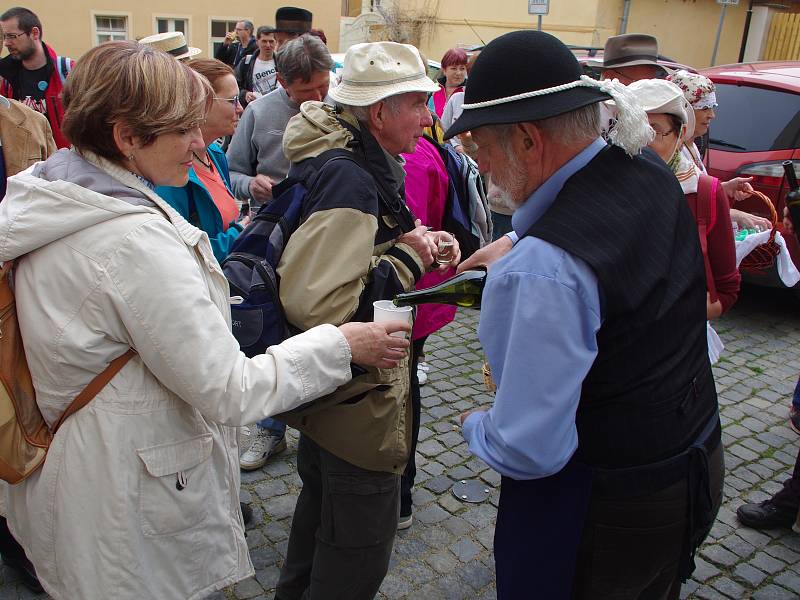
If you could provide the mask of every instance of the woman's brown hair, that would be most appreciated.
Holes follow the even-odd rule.
[[[115,123],[124,124],[147,145],[162,134],[191,129],[203,121],[212,101],[213,92],[207,80],[173,57],[149,46],[128,41],[106,42],[90,50],[81,57],[67,79],[63,94],[65,110],[62,130],[74,146],[81,150],[88,150],[117,163],[124,159],[114,140],[112,130]]]

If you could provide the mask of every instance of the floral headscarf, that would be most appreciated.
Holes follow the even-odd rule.
[[[667,80],[672,82],[679,86],[684,92],[684,96],[694,109],[700,110],[708,108],[713,108],[717,106],[714,83],[705,76],[684,70],[678,70],[667,77]]]

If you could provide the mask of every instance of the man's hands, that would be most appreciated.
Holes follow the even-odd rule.
[[[783,226],[786,233],[791,234],[795,232],[792,220],[791,220],[788,207],[784,207],[783,212]]]
[[[395,367],[407,354],[406,350],[410,344],[407,338],[399,337],[391,337],[391,333],[399,331],[405,332],[410,335],[410,327],[407,322],[397,321],[377,322],[349,322],[338,327],[347,340],[351,350],[352,362],[364,366],[369,366],[386,369]]]
[[[431,231],[421,224],[421,220],[417,219],[413,230],[403,234],[396,239],[397,243],[403,243],[411,247],[421,260],[426,271],[432,268],[438,253],[439,241],[453,242],[450,252],[451,259],[450,263],[434,266],[438,271],[444,272],[449,268],[458,264],[461,254],[458,242],[450,233],[438,231]]]
[[[269,177],[258,173],[251,181],[249,185],[249,191],[252,198],[259,202],[266,202],[272,199],[272,188],[275,182]]]
[[[502,236],[497,240],[478,250],[470,257],[462,263],[458,264],[457,273],[480,267],[486,267],[487,269],[497,260],[509,252],[514,245],[507,236]]]
[[[245,100],[248,104],[249,103],[260,97],[260,96],[255,93],[251,91],[247,91],[245,94]]]

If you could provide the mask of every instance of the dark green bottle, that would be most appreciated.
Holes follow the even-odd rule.
[[[398,294],[393,301],[396,306],[412,306],[431,303],[456,305],[461,307],[481,309],[481,299],[486,277],[486,270],[469,270],[462,273],[437,285],[424,289],[406,293]]]

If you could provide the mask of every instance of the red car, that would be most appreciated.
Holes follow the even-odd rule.
[[[779,215],[779,228],[795,264],[800,269],[800,246],[795,235],[785,235],[780,221],[788,188],[782,166],[783,161],[792,159],[796,170],[800,175],[800,62],[796,61],[745,63],[713,67],[700,71],[715,83],[718,106],[715,110],[716,118],[710,123],[709,148],[706,161],[709,172],[723,181],[739,176],[753,176],[752,187],[770,197]],[[774,268],[763,270],[741,269],[744,280],[765,286],[784,287]],[[761,202],[746,199],[735,207],[770,218],[769,214]],[[800,284],[794,288],[800,295]]]

